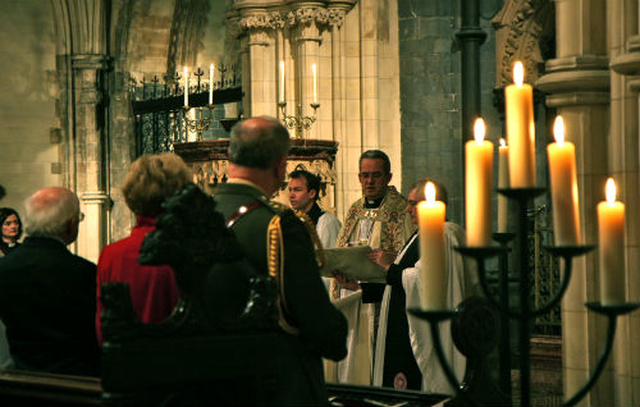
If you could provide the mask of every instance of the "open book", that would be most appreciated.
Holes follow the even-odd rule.
[[[365,256],[372,251],[371,247],[367,246],[354,246],[323,250],[327,261],[320,271],[321,275],[327,277],[333,277],[333,272],[338,271],[344,274],[351,280],[367,282],[386,282],[386,271],[381,267],[374,263]]]

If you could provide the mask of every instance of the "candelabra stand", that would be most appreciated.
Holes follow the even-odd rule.
[[[189,133],[196,133],[197,137],[196,141],[201,141],[203,133],[208,130],[213,120],[213,110],[216,105],[209,104],[204,107],[197,107],[193,108],[189,106],[183,106],[183,119],[185,127],[186,139],[188,140]],[[191,109],[194,109],[194,119],[190,118],[188,114]],[[209,114],[205,114],[205,107]]]
[[[573,258],[587,253],[594,249],[594,245],[568,246],[550,246],[543,248],[552,254],[564,260],[564,270],[560,287],[553,297],[537,309],[532,309],[530,299],[530,277],[527,271],[527,262],[529,251],[527,240],[530,227],[526,213],[533,202],[533,198],[545,192],[543,188],[517,188],[513,189],[499,189],[498,192],[517,202],[519,215],[518,220],[519,231],[516,252],[517,264],[519,272],[519,308],[513,309],[508,305],[508,299],[503,298],[497,299],[490,293],[485,273],[485,262],[487,258],[505,254],[508,249],[505,244],[509,241],[505,236],[499,247],[460,247],[456,248],[462,255],[473,258],[477,264],[479,281],[487,300],[506,317],[517,320],[519,328],[520,380],[520,407],[531,407],[531,375],[530,356],[531,324],[534,319],[551,311],[563,298],[571,278]],[[585,306],[590,310],[608,317],[608,327],[606,341],[599,359],[593,372],[583,387],[567,400],[563,405],[572,406],[579,402],[592,388],[603,370],[613,345],[616,328],[617,317],[628,313],[640,308],[640,303],[628,303],[612,306],[590,301]],[[484,400],[474,400],[467,386],[460,384],[444,354],[440,337],[439,323],[457,315],[458,310],[428,311],[410,308],[409,312],[429,322],[436,354],[449,382],[457,391],[458,396],[470,404],[479,406],[490,405]],[[505,277],[506,260],[502,260],[501,265],[502,272],[501,279]],[[503,285],[500,296],[504,297],[506,290]]]
[[[288,129],[295,129],[295,134],[297,139],[303,139],[304,130],[309,130],[316,121],[316,111],[321,105],[317,103],[310,103],[310,105],[313,109],[313,116],[303,116],[302,109],[302,104],[297,104],[297,111],[295,116],[286,114],[286,106],[287,104],[285,101],[278,102],[283,122]]]

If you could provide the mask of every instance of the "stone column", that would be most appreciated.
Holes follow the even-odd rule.
[[[596,207],[599,197],[603,197],[604,183],[609,170],[607,163],[608,154],[609,74],[606,39],[605,3],[600,0],[556,0],[556,58],[546,62],[546,74],[538,80],[537,85],[542,91],[548,92],[547,105],[555,108],[564,117],[567,139],[576,143],[577,165],[582,236],[585,243],[596,243],[597,230]],[[606,320],[586,310],[584,302],[599,300],[598,260],[596,255],[591,254],[574,260],[573,277],[562,304],[563,361],[565,397],[570,397],[583,386],[597,362],[606,331]],[[607,368],[595,387],[580,405],[613,405],[612,383],[613,379],[611,368]]]
[[[101,249],[107,242],[106,216],[110,199],[105,190],[105,138],[106,108],[104,104],[103,94],[105,87],[105,71],[107,59],[104,55],[84,54],[72,56],[72,64],[74,87],[74,136],[72,140],[74,154],[70,162],[75,166],[75,187],[81,202],[81,209],[85,215],[85,220],[80,225],[80,230],[77,242],[77,250],[79,255],[97,263]]]
[[[242,40],[243,66],[243,82],[245,90],[244,112],[247,117],[263,115],[277,116],[276,90],[277,86],[277,70],[278,62],[276,56],[276,33],[273,29],[281,22],[274,13],[269,14],[263,9],[250,11],[240,19],[239,26],[247,31]]]
[[[295,114],[301,116],[314,117],[315,112],[311,105],[313,102],[313,88],[312,65],[316,63],[317,75],[320,73],[319,54],[319,47],[321,40],[320,34],[316,19],[317,9],[313,8],[301,8],[295,11],[297,24],[292,28],[291,37],[291,41],[293,45],[293,58],[296,81],[296,88],[291,90],[295,92],[295,103],[288,106],[287,114]],[[296,138],[309,138],[313,139],[318,138],[318,125],[313,125],[302,134],[296,134]]]
[[[625,243],[627,301],[636,302],[640,301],[640,230],[639,151],[638,112],[638,91],[637,87],[640,70],[640,37],[638,33],[638,0],[609,0],[607,4],[607,28],[608,50],[611,72],[611,103],[610,112],[611,122],[608,141],[609,153],[609,174],[615,179],[619,189],[618,198],[626,204]],[[614,405],[640,405],[640,318],[638,312],[629,315],[619,318],[613,357],[615,379],[613,383],[614,397]]]

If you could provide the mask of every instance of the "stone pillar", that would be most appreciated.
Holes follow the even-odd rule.
[[[288,114],[298,114],[301,116],[313,117],[316,113],[311,105],[313,102],[313,88],[312,65],[316,63],[317,75],[320,69],[319,58],[319,46],[322,39],[319,30],[315,17],[316,9],[308,8],[301,8],[296,11],[298,18],[298,24],[292,28],[291,39],[293,46],[293,58],[296,80],[295,95],[295,104],[288,105]],[[313,125],[303,134],[296,134],[296,138],[309,138],[313,139],[318,138],[319,133],[317,125]]]
[[[105,190],[105,137],[106,109],[104,105],[103,93],[105,88],[105,70],[108,59],[103,55],[80,55],[72,56],[72,66],[74,82],[74,132],[71,163],[75,166],[75,189],[81,201],[81,209],[85,214],[85,220],[80,225],[79,237],[76,243],[78,254],[96,263],[101,250],[107,241],[106,217],[110,199]]]
[[[611,122],[608,141],[609,153],[609,174],[615,179],[619,189],[618,198],[626,204],[625,230],[626,294],[627,301],[638,302],[640,298],[640,214],[639,170],[638,93],[637,87],[640,70],[640,37],[638,33],[638,0],[611,0],[606,3],[608,51],[611,70],[611,99],[610,112]],[[614,405],[640,405],[640,315],[635,313],[619,318],[613,357],[615,380],[613,381]]]
[[[606,41],[605,3],[599,0],[556,0],[556,58],[546,62],[546,74],[538,80],[537,85],[542,91],[548,92],[547,105],[555,108],[564,117],[567,139],[576,144],[580,210],[583,238],[584,243],[596,243],[597,229],[596,206],[603,194],[604,182],[608,173],[607,158],[608,145],[607,141],[609,105],[609,74]],[[599,300],[598,260],[596,255],[591,254],[574,260],[574,269],[572,281],[562,303],[562,316],[564,383],[565,397],[570,397],[583,386],[594,368],[604,341],[606,330],[606,320],[586,310],[584,302]],[[595,387],[580,405],[613,405],[611,368],[607,368]]]

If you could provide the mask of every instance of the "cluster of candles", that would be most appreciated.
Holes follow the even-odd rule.
[[[279,103],[286,103],[285,67],[285,63],[282,59],[279,64],[279,99],[278,97]],[[312,84],[313,104],[317,104],[317,68],[314,62],[311,67],[312,73]]]
[[[183,73],[184,83],[184,107],[187,108],[189,107],[189,72],[188,67],[184,67]],[[215,67],[213,63],[209,66],[209,95],[208,104],[213,106],[213,97],[214,79],[214,75]]]
[[[502,139],[499,149],[499,168],[498,188],[534,188],[536,183],[535,168],[535,130],[533,112],[533,91],[531,85],[523,83],[524,70],[521,62],[516,62],[514,69],[514,84],[505,87],[506,116],[508,147]],[[465,144],[466,243],[468,247],[489,247],[492,241],[493,149],[493,143],[485,139],[485,123],[480,117],[474,124],[474,139]],[[547,151],[550,177],[555,239],[555,246],[577,246],[582,244],[580,230],[575,145],[564,140],[564,127],[562,116],[557,116],[554,125],[555,143],[548,144]],[[425,200],[418,204],[422,277],[422,308],[428,310],[446,310],[446,275],[444,229],[446,207],[444,203],[436,200],[435,186],[428,182],[425,188]],[[597,205],[601,283],[601,304],[606,305],[618,305],[625,302],[624,287],[624,205],[616,199],[616,188],[613,179],[609,178],[606,184],[606,200]],[[505,197],[500,196],[498,203],[498,232],[507,232],[507,203]]]

